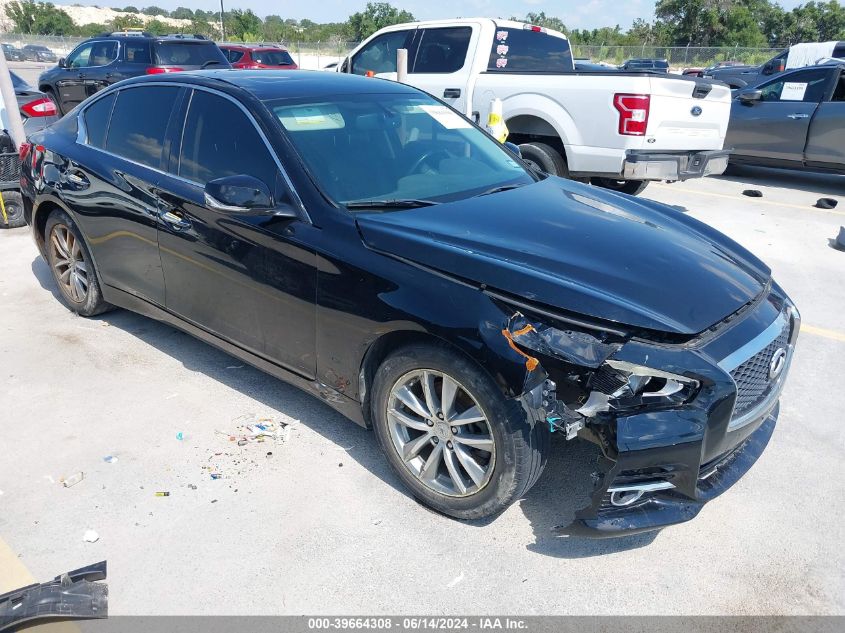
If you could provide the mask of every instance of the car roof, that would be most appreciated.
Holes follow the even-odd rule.
[[[222,49],[228,49],[248,51],[272,50],[285,51],[289,51],[285,47],[273,44],[221,44],[218,46]]]
[[[247,91],[260,100],[279,99],[318,98],[348,94],[422,94],[418,89],[393,81],[350,74],[318,71],[305,71],[263,70],[257,71],[224,69],[226,70],[208,70],[169,74],[147,75],[120,82],[117,86],[141,85],[145,83],[186,83],[215,88],[234,93],[239,89]]]

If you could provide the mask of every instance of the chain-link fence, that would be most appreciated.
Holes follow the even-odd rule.
[[[647,58],[666,59],[672,68],[678,70],[690,67],[704,67],[718,62],[733,61],[749,64],[761,64],[779,53],[783,49],[765,48],[718,47],[674,47],[634,46],[602,46],[572,44],[573,54],[576,58],[586,58],[596,62],[619,64],[631,58]],[[340,62],[359,42],[332,40],[325,42],[262,42],[266,44],[278,44],[286,47],[301,68],[316,70]],[[46,36],[7,33],[0,35],[2,41],[20,47],[29,44],[45,45],[60,56],[65,56],[79,43],[87,38],[75,37]]]

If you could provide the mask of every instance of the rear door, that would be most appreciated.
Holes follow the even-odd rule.
[[[832,75],[832,69],[821,68],[799,70],[783,74],[759,86],[763,100],[749,104],[745,104],[736,99],[732,105],[731,122],[725,146],[732,149],[737,156],[748,156],[764,161],[802,163],[811,120],[820,103],[826,96]]]
[[[208,181],[227,176],[247,174],[266,183],[278,201],[289,195],[273,156],[256,121],[234,101],[219,93],[195,89],[187,104],[182,134],[176,134],[167,174],[160,183],[162,225],[159,238],[166,285],[166,305],[168,310],[213,334],[302,375],[313,377],[316,371],[315,323],[316,313],[316,256],[297,241],[297,220],[277,217],[269,212],[235,213],[210,209],[205,202],[204,187]]]
[[[418,29],[413,48],[409,53],[409,83],[444,101],[467,116],[472,103],[471,89],[473,72],[473,65],[481,30],[480,25],[464,25],[452,27],[429,27]]]
[[[157,239],[158,210],[160,205],[155,186],[161,176],[167,126],[182,89],[175,86],[140,86],[109,93],[87,105],[81,116],[84,140],[80,145],[80,154],[61,176],[65,199],[77,213],[77,218],[89,240],[93,255],[104,283],[159,305],[164,306],[164,281]]]
[[[845,170],[845,74],[840,70],[835,72],[836,76],[835,84],[830,92],[832,97],[821,102],[810,124],[807,146],[805,152],[805,159],[808,165],[841,170]]]

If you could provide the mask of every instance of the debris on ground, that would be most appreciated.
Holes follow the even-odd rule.
[[[193,484],[188,484],[187,486],[188,488],[193,490],[197,490],[197,486]]]
[[[114,463],[118,461],[118,457],[110,455],[103,457],[103,461],[107,463]]]
[[[159,497],[169,497],[171,492],[167,491],[159,491],[154,493],[154,496]]]
[[[60,479],[60,481],[64,487],[68,488],[77,484],[83,480],[85,476],[83,472],[80,471],[68,477],[64,477]]]
[[[832,246],[839,250],[845,251],[845,227],[840,227],[839,233],[837,237],[833,242]]]
[[[184,433],[181,431],[176,433],[176,439],[179,441],[183,441],[185,438]]]
[[[100,537],[96,531],[92,529],[89,529],[84,532],[83,539],[85,542],[94,543],[98,541]]]
[[[838,201],[832,198],[820,198],[814,206],[817,208],[828,210],[837,207]]]
[[[748,189],[742,192],[744,196],[758,198],[763,197],[763,193],[760,190]]]

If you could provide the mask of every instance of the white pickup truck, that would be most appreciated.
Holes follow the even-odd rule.
[[[727,86],[701,79],[643,72],[579,71],[574,68],[569,42],[563,33],[517,22],[482,18],[400,24],[382,29],[358,46],[336,69],[342,72],[396,79],[398,49],[408,49],[407,83],[430,93],[476,121],[486,122],[494,98],[501,99],[510,142],[518,144],[525,160],[544,171],[633,194],[639,193],[650,180],[678,181],[724,172],[729,152],[722,151],[729,120],[732,96]]]

